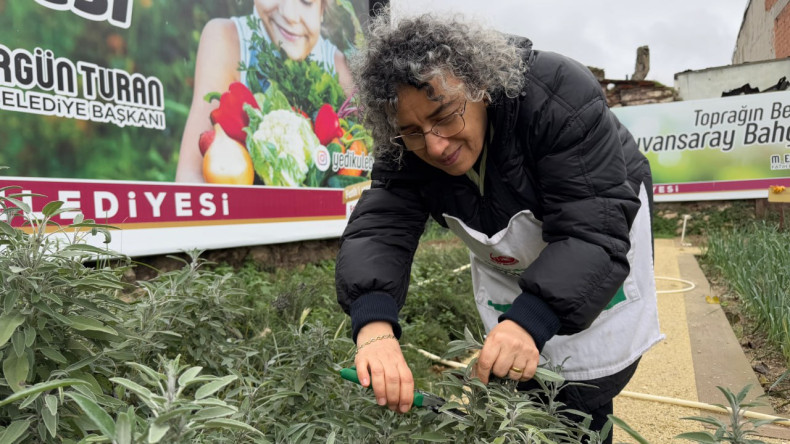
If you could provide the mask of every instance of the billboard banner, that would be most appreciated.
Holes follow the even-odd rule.
[[[639,148],[649,159],[653,175],[656,202],[732,199],[766,198],[770,186],[790,186],[790,92],[775,92],[752,95],[617,108],[613,108],[614,113],[633,135]]]
[[[365,39],[362,32],[368,17],[368,0],[174,0],[170,1],[136,0],[38,0],[0,3],[0,166],[6,166],[0,184],[45,197],[26,197],[35,210],[51,200],[61,200],[99,222],[125,228],[115,249],[130,255],[156,254],[195,248],[217,248],[335,237],[341,233],[356,197],[369,181],[372,141],[351,101],[353,93],[347,58]]]

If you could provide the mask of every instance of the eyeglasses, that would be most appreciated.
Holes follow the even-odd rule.
[[[418,151],[426,148],[426,141],[425,136],[430,133],[443,138],[448,138],[458,134],[465,128],[465,121],[463,117],[467,103],[465,100],[460,109],[436,122],[428,132],[417,132],[391,137],[390,141],[394,144],[402,143],[407,151]]]

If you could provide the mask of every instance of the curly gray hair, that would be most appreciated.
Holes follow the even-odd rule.
[[[397,135],[395,118],[399,88],[406,85],[426,90],[429,98],[440,101],[444,98],[435,95],[429,82],[436,79],[445,91],[462,94],[470,101],[491,101],[500,94],[515,98],[523,86],[526,67],[514,43],[501,33],[466,21],[459,16],[448,19],[428,14],[400,19],[396,25],[392,26],[391,9],[383,7],[371,21],[368,41],[349,61],[357,91],[357,99],[364,112],[364,124],[372,133],[376,146],[376,156],[392,155],[398,159],[402,153],[401,147],[390,142],[390,138]],[[451,75],[461,81],[457,87],[452,87],[446,82]]]

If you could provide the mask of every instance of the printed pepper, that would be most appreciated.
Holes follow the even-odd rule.
[[[220,103],[218,108],[212,111],[210,114],[212,124],[219,124],[228,136],[236,140],[246,146],[246,134],[243,129],[249,125],[249,117],[244,110],[244,104],[248,102],[253,108],[260,109],[252,93],[246,86],[239,82],[234,82],[229,85],[228,91],[224,92],[219,98]],[[212,99],[217,98],[218,94],[213,93],[206,96],[207,100],[211,101]]]
[[[314,131],[320,143],[325,146],[331,142],[335,138],[341,137],[344,134],[340,124],[338,115],[330,104],[323,104],[319,109],[316,116],[314,127]]]

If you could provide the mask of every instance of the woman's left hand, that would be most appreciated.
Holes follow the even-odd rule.
[[[499,377],[521,381],[525,381],[534,377],[539,361],[539,352],[531,335],[518,324],[510,320],[506,320],[501,322],[489,332],[479,356],[475,369],[477,377],[486,385],[489,380],[489,375],[493,374]]]

